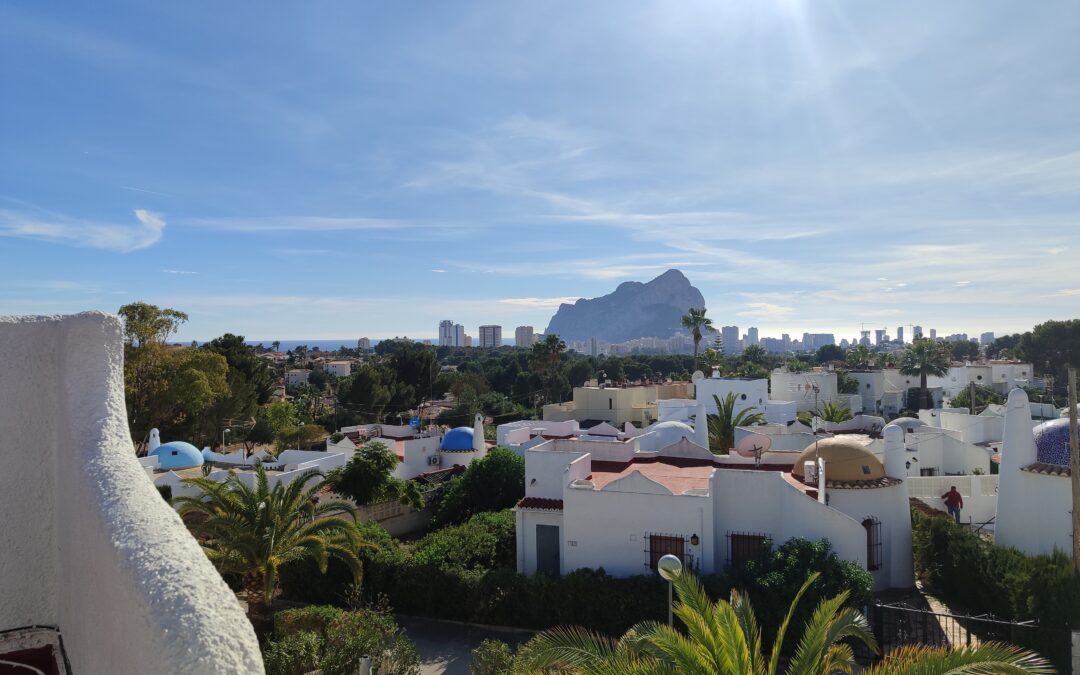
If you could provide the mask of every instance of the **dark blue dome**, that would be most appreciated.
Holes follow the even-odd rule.
[[[442,449],[445,451],[455,452],[472,451],[474,430],[472,428],[463,426],[450,430],[443,436],[442,443]]]
[[[1043,463],[1060,466],[1070,466],[1068,418],[1061,418],[1042,423],[1033,429],[1038,461]]]

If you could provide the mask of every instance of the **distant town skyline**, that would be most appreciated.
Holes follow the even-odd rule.
[[[608,294],[619,282],[648,280],[670,268],[681,269],[701,291],[716,325],[758,326],[762,336],[828,332],[851,338],[864,320],[878,328],[918,322],[941,333],[1026,330],[1044,320],[1080,317],[1080,141],[1079,4],[1062,0],[1025,4],[967,1],[902,4],[804,1],[505,4],[496,2],[285,5],[252,12],[248,6],[105,2],[83,7],[15,1],[0,9],[0,84],[13,102],[0,115],[0,314],[67,313],[144,301],[189,313],[177,340],[209,339],[228,331],[258,339],[436,338],[433,326],[448,315],[477,337],[480,324],[532,325],[542,332],[561,301]]]

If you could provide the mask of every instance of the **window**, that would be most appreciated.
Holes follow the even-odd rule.
[[[871,571],[881,569],[882,562],[881,522],[872,516],[865,519],[862,524],[866,531],[867,553],[867,569]]]
[[[673,555],[680,559],[687,567],[691,566],[691,561],[686,553],[686,538],[680,535],[649,534],[644,537],[646,548],[646,559],[650,568],[655,571],[660,558],[666,555]]]
[[[937,475],[937,468],[920,468],[920,476],[926,477],[927,476],[933,476]]]
[[[751,561],[761,561],[769,551],[769,540],[766,535],[758,533],[743,533],[729,532],[727,536],[728,540],[728,561],[730,566],[741,565]]]
[[[613,399],[611,398],[609,398],[609,410],[612,410],[613,408]]]

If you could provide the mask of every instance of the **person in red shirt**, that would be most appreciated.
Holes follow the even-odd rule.
[[[963,505],[963,500],[961,494],[957,491],[956,486],[951,486],[949,491],[942,495],[943,502],[944,501],[950,515],[954,516],[956,523],[960,524],[960,512]]]

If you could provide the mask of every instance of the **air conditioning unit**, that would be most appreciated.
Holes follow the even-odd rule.
[[[437,453],[428,457],[428,465],[432,466],[436,466],[440,465],[440,457]]]

